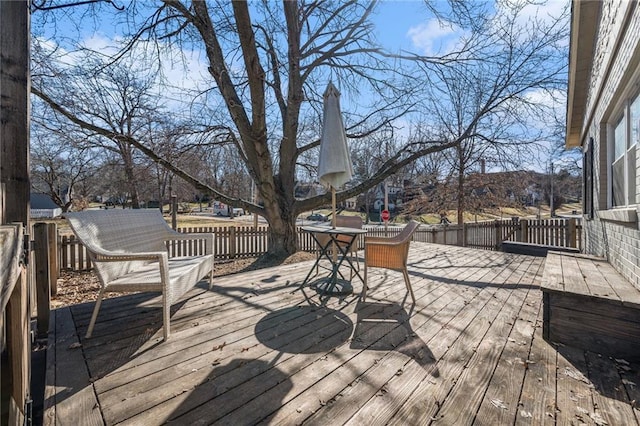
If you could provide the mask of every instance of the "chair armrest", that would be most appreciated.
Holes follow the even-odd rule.
[[[205,254],[213,254],[214,244],[214,233],[186,233],[174,232],[165,237],[165,241],[172,241],[201,240],[205,240],[206,244],[205,249]]]
[[[381,237],[367,237],[365,240],[365,246],[372,245],[389,246],[393,246],[400,245],[406,241],[400,241],[389,238]]]
[[[369,242],[365,243],[365,265],[376,267],[382,267],[399,270],[405,268],[409,245],[408,241],[395,242],[383,241],[375,242]]]
[[[101,262],[111,262],[134,261],[155,261],[162,262],[164,257],[168,259],[168,254],[165,252],[132,252],[130,253],[116,252],[104,250],[100,250],[96,252],[93,252],[94,256],[94,261]]]

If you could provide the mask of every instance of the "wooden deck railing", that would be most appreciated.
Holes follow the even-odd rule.
[[[499,250],[502,241],[517,241],[566,247],[581,248],[580,229],[580,222],[572,219],[523,220],[518,221],[500,220],[465,224],[463,227],[455,226],[422,226],[414,233],[413,241],[465,246],[492,250]],[[268,249],[267,226],[256,227],[248,226],[230,226],[228,227],[200,227],[178,228],[178,231],[187,233],[202,232],[210,232],[215,234],[215,245],[214,252],[217,260],[227,260],[256,257],[265,253]],[[61,235],[58,240],[60,270],[88,270],[92,267],[86,250],[73,235]],[[205,250],[201,242],[186,241],[179,244],[169,245],[170,256],[200,254]],[[367,235],[378,236],[392,236],[399,233],[403,227],[390,226],[386,229],[380,226],[364,226],[368,231]],[[316,252],[317,248],[311,236],[298,228],[298,243],[301,251]],[[363,249],[363,239],[359,239],[359,249]]]
[[[27,405],[29,405],[31,364],[30,315],[29,291],[24,254],[24,231],[22,225],[0,225],[0,332],[2,336],[0,343],[0,351],[2,355],[1,365],[3,386],[0,401],[0,424],[26,424]]]
[[[494,250],[500,250],[502,241],[520,242],[561,247],[569,247],[582,249],[581,228],[581,220],[573,218],[568,219],[562,218],[552,219],[535,219],[501,220],[464,224],[463,231],[464,238],[462,246],[473,247]]]

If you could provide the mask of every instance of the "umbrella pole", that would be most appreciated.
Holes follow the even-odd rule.
[[[332,228],[335,229],[336,227],[336,193],[335,189],[332,184],[331,188],[332,198]],[[337,247],[334,241],[332,244],[332,253],[334,266],[333,277],[334,282],[335,280],[335,276],[336,272],[335,270],[335,266],[337,262]]]
[[[335,189],[332,185],[331,187],[332,199],[332,228],[336,229],[336,193]]]

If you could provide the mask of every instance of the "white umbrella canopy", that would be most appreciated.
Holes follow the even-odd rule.
[[[340,93],[336,87],[330,81],[324,93],[323,121],[318,170],[319,182],[332,190],[332,224],[335,228],[335,212],[336,208],[335,189],[343,186],[344,184],[352,179],[353,171],[349,150],[347,144],[347,140],[340,107]]]

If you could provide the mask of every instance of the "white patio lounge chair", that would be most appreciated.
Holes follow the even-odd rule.
[[[101,284],[101,288],[86,335],[87,338],[91,337],[103,297],[106,292],[136,292],[145,291],[162,293],[163,327],[163,336],[165,341],[170,333],[170,307],[209,273],[209,287],[211,287],[214,262],[213,246],[215,237],[210,233],[179,233],[169,227],[159,210],[125,210],[115,209],[104,211],[85,211],[65,214],[76,236],[89,252],[90,257]],[[205,240],[205,255],[169,258],[166,242],[178,240]]]

